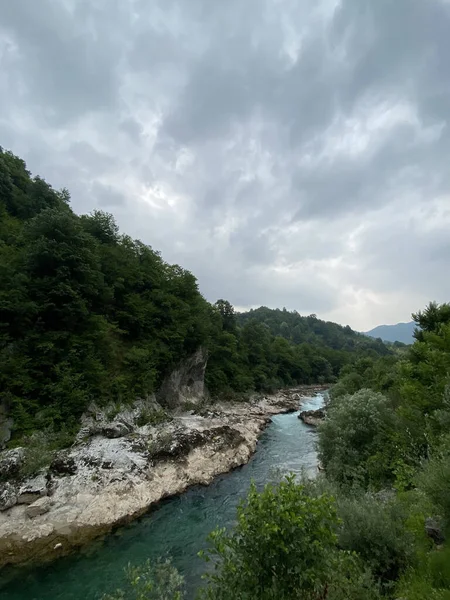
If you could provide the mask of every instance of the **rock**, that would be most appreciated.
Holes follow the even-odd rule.
[[[42,497],[25,508],[25,513],[28,518],[34,518],[38,516],[42,515],[48,512],[52,505],[52,500],[47,497]]]
[[[0,484],[0,511],[3,511],[9,509],[17,503],[18,497],[17,491],[15,487],[9,482],[4,483]]]
[[[34,502],[38,499],[44,496],[47,496],[47,480],[45,474],[40,474],[35,477],[26,481],[21,487],[19,491],[18,502],[20,504],[30,504]]]
[[[102,433],[105,437],[110,438],[116,438],[123,437],[129,434],[131,430],[129,426],[122,422],[114,422],[104,426],[102,429]]]
[[[4,403],[0,403],[0,449],[4,449],[7,442],[11,439],[11,435],[12,429],[14,422],[13,418],[9,414],[8,406]]]
[[[59,550],[63,548],[63,544],[61,543],[57,543],[54,547],[55,552],[57,550]]]
[[[157,395],[157,399],[163,406],[174,409],[187,403],[194,404],[200,404],[205,398],[207,394],[205,387],[204,378],[208,357],[207,350],[203,348],[199,348],[192,356],[181,362],[163,382]]]
[[[0,454],[0,479],[8,479],[14,477],[18,475],[24,458],[25,452],[24,448],[16,448],[11,450],[5,451]]]
[[[317,410],[302,411],[299,415],[298,418],[302,420],[305,424],[313,426],[318,426],[325,417],[325,412],[322,408]]]
[[[66,451],[62,451],[57,454],[54,458],[50,466],[50,471],[55,474],[60,475],[74,475],[77,471],[77,466],[74,458]]]
[[[430,517],[425,520],[425,531],[428,537],[429,537],[434,541],[436,545],[440,545],[444,543],[445,539],[445,535],[444,535],[441,521],[437,518]]]

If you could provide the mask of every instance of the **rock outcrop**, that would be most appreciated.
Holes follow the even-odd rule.
[[[180,407],[187,403],[195,405],[202,403],[207,396],[204,380],[204,376],[207,364],[208,355],[206,349],[199,348],[191,357],[181,363],[163,382],[157,395],[157,399],[163,406],[173,409]]]
[[[316,427],[322,422],[325,417],[325,409],[319,409],[317,410],[313,410],[303,411],[299,414],[298,418],[302,420],[305,424]]]

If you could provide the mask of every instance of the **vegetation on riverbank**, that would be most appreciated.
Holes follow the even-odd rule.
[[[241,394],[251,390],[266,391],[292,384],[332,381],[344,365],[353,363],[356,357],[390,355],[387,347],[346,327],[321,321],[314,316],[302,317],[294,312],[261,309],[237,316],[228,301],[220,300],[213,306],[202,297],[194,276],[182,267],[166,263],[158,252],[141,242],[120,233],[113,216],[96,210],[90,215],[78,216],[70,209],[68,190],[56,191],[40,177],[32,177],[22,159],[0,149],[0,358],[2,365],[0,376],[0,405],[14,420],[13,443],[36,431],[46,431],[52,438],[61,431],[61,445],[65,445],[78,426],[80,416],[92,399],[98,404],[129,402],[153,393],[172,370],[201,346],[206,347],[209,353],[206,382],[213,397]]]
[[[450,549],[446,542],[450,529],[450,305],[431,305],[413,317],[420,328],[416,333],[416,342],[409,350],[393,359],[362,359],[343,369],[341,378],[332,390],[326,418],[318,430],[319,457],[326,472],[314,481],[286,479],[277,484],[270,484],[259,494],[254,487],[238,511],[236,526],[231,531],[217,530],[210,535],[210,550],[204,554],[213,567],[208,569],[205,588],[199,591],[199,598],[255,600],[296,599],[321,600],[367,599],[446,600],[450,598]]]

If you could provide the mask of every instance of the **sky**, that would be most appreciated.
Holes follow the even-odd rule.
[[[410,320],[410,314],[432,301],[450,301],[450,27],[450,0],[38,0],[0,0],[0,145],[25,159],[32,173],[41,175],[56,188],[69,188],[75,212],[82,214],[98,209],[113,213],[122,231],[161,251],[166,260],[191,270],[198,278],[200,289],[210,302],[223,297],[241,310],[262,305],[296,310],[366,330],[379,324]]]

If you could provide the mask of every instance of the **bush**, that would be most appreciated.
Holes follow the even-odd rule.
[[[426,598],[428,600],[450,600],[450,547],[443,550],[430,552],[426,558],[421,562],[420,567],[415,570],[411,570],[400,580],[396,590],[396,595],[404,597],[410,600],[422,600]]]
[[[407,526],[409,514],[405,506],[395,497],[384,501],[372,495],[366,494],[351,498],[344,496],[338,500],[338,513],[343,522],[339,534],[339,546],[344,550],[356,552],[371,571],[375,580],[379,582],[385,588],[390,586],[406,568],[414,564],[416,555],[416,548],[414,535]]]
[[[381,394],[364,388],[351,396],[347,395],[331,402],[325,421],[318,427],[319,458],[328,476],[340,483],[353,484],[357,482],[365,487],[371,484],[379,488],[394,477],[391,466],[392,458],[389,453],[391,432],[395,429],[395,415],[386,398]]]
[[[169,559],[164,561],[160,560],[155,563],[148,561],[142,566],[135,567],[130,565],[125,569],[126,577],[126,587],[117,591],[111,595],[104,595],[101,600],[180,600],[185,597],[184,590],[184,579],[173,565]]]
[[[154,426],[171,420],[172,419],[165,410],[161,409],[155,409],[151,410],[149,409],[143,408],[140,413],[136,421],[138,426],[141,427],[146,425],[150,425]]]
[[[68,446],[74,441],[74,436],[72,432],[63,429],[58,433],[52,432],[51,430],[37,431],[29,436],[22,438],[21,443],[25,448],[25,452],[23,462],[20,470],[20,474],[25,477],[33,476],[42,469],[50,464],[55,452],[60,449]]]
[[[450,455],[436,457],[427,462],[417,477],[417,486],[424,491],[430,499],[436,510],[445,521],[447,528],[450,528]]]
[[[256,599],[261,600],[319,599],[324,598],[339,600],[346,598],[377,598],[377,592],[370,580],[362,570],[356,556],[337,550],[337,531],[339,523],[333,498],[327,495],[310,496],[303,485],[296,484],[292,475],[276,485],[267,485],[262,493],[258,493],[253,484],[246,502],[239,507],[236,527],[230,533],[223,529],[216,530],[209,538],[212,546],[203,556],[213,563],[213,572],[206,575],[208,586],[200,592],[202,598],[218,600]]]

